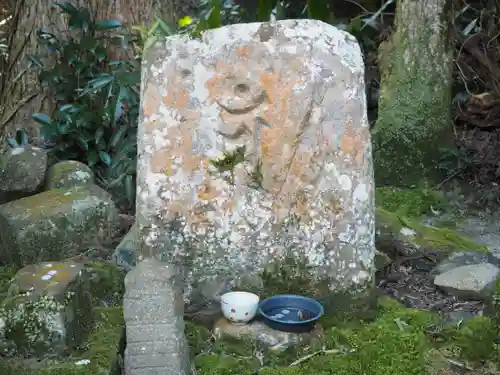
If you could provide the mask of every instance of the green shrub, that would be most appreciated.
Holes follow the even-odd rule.
[[[98,21],[92,18],[89,9],[76,7],[67,2],[57,3],[68,18],[68,30],[60,35],[55,35],[49,30],[43,29],[38,31],[38,40],[42,51],[47,51],[48,56],[31,56],[30,58],[38,70],[41,85],[48,91],[56,103],[56,110],[51,114],[36,113],[32,115],[33,119],[41,124],[42,135],[50,153],[56,160],[77,160],[85,163],[95,170],[97,179],[107,190],[125,191],[127,201],[121,203],[132,206],[135,197],[136,145],[136,136],[139,104],[140,64],[137,59],[113,58],[114,55],[122,56],[131,51],[131,42],[126,35],[117,33],[121,25],[119,20],[110,20]],[[44,60],[53,61],[50,65],[44,64]]]

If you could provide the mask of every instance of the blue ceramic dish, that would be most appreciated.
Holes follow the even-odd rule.
[[[301,333],[310,331],[313,329],[316,322],[324,313],[324,309],[321,303],[311,298],[298,295],[286,294],[267,298],[260,303],[258,311],[262,318],[265,324],[274,329],[285,332]]]

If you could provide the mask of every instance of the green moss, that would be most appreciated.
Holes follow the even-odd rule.
[[[240,359],[232,356],[212,354],[210,355],[200,355],[195,358],[195,364],[198,370],[200,371],[196,372],[200,375],[246,375],[244,374],[253,375],[255,371],[250,367],[248,367],[248,361],[244,359]]]
[[[93,303],[93,306],[107,307],[108,306],[118,306],[122,301],[124,293],[124,283],[125,273],[119,268],[112,264],[104,262],[94,262],[87,265],[88,271],[91,276],[91,287]]]
[[[392,234],[401,234],[401,229],[406,228],[411,229],[414,234],[406,236],[406,240],[414,244],[418,247],[429,250],[449,252],[466,251],[473,251],[484,252],[488,251],[486,246],[477,243],[459,234],[454,230],[446,228],[440,228],[423,225],[417,220],[413,219],[390,212],[381,208],[376,208],[376,220],[377,230],[382,233],[386,232]]]
[[[86,186],[82,187],[78,187],[69,189],[67,188],[62,188],[45,191],[39,194],[20,199],[11,203],[16,207],[16,210],[27,211],[32,215],[44,216],[46,211],[51,212],[60,208],[61,205],[69,204],[77,200],[87,199],[89,195],[89,191]]]
[[[251,375],[259,368],[259,374],[276,375],[304,375],[315,374],[356,375],[360,374],[381,375],[439,375],[445,374],[449,364],[447,358],[462,362],[467,360],[470,365],[481,364],[483,360],[495,361],[497,356],[493,342],[496,334],[495,326],[488,317],[477,317],[458,326],[446,326],[437,314],[415,309],[406,308],[397,301],[387,296],[378,297],[378,309],[376,319],[370,322],[343,323],[325,330],[324,339],[310,347],[300,347],[275,355],[264,352],[263,365],[256,361],[255,354],[258,350],[250,342],[210,341],[210,331],[190,323],[187,329],[191,350],[195,354],[197,370],[200,375],[231,374]],[[313,356],[294,367],[289,367],[292,362],[323,349],[322,354]],[[438,342],[429,333],[434,331],[436,327],[440,327],[445,339]]]
[[[354,375],[363,373],[377,375],[400,374],[423,374],[425,365],[425,352],[431,346],[425,335],[425,328],[436,321],[436,316],[426,312],[404,308],[385,297],[379,304],[380,308],[377,320],[371,322],[343,325],[326,329],[324,339],[310,348],[303,347],[280,354],[278,358],[265,354],[263,367],[258,374],[280,375],[285,374],[297,375],[316,374],[327,374]],[[196,363],[199,374],[236,373],[226,369],[232,363],[241,375],[251,374],[260,366],[254,359],[255,348],[248,346],[245,352],[240,348],[236,355],[230,353],[229,346],[216,349],[214,345],[209,351],[209,355],[200,356]],[[314,357],[293,368],[288,367],[292,362],[324,347],[327,351],[335,350]]]
[[[61,161],[50,168],[47,174],[45,189],[48,190],[58,188],[69,188],[73,186],[84,184],[94,183],[94,173],[88,166],[82,163],[74,161]]]
[[[457,329],[452,343],[458,348],[461,357],[468,360],[475,361],[485,360],[489,358],[494,354],[495,346],[494,341],[498,334],[497,328],[489,318],[484,316],[478,316],[462,324]]]
[[[246,153],[246,146],[238,146],[234,151],[230,152],[225,152],[222,158],[215,160],[210,160],[210,162],[216,169],[219,174],[229,173],[229,176],[224,176],[224,178],[229,184],[234,185],[235,181],[234,180],[234,170],[237,165],[242,163],[245,161]]]
[[[82,350],[63,360],[45,360],[37,363],[32,367],[30,362],[25,363],[19,360],[4,360],[0,361],[0,373],[3,375],[22,375],[26,374],[35,375],[83,375],[108,374],[118,374],[117,369],[117,354],[124,342],[122,342],[124,326],[122,308],[96,308],[94,311],[96,323],[90,336]],[[86,360],[91,361],[87,364],[79,365],[75,364],[81,360]]]
[[[376,190],[376,201],[377,207],[383,208],[385,210],[409,217],[419,217],[429,213],[432,209],[437,210],[443,210],[447,208],[447,205],[442,196],[439,192],[434,191],[427,189],[404,189],[392,187],[378,187]]]

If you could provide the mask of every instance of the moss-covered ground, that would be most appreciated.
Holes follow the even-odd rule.
[[[377,316],[374,320],[326,328],[323,339],[307,347],[295,348],[282,353],[262,352],[247,342],[212,341],[209,331],[193,324],[188,324],[187,331],[199,375],[249,375],[257,373],[265,375],[305,375],[314,374],[357,375],[361,374],[380,375],[414,375],[461,374],[453,371],[453,365],[458,369],[470,368],[480,374],[500,374],[496,369],[499,363],[500,354],[494,342],[497,332],[492,320],[486,317],[478,317],[468,322],[453,326],[442,325],[438,316],[431,313],[403,307],[387,297],[380,297]],[[297,361],[301,362],[297,365],[291,365]]]

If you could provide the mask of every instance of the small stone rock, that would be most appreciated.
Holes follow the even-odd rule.
[[[82,264],[70,262],[47,262],[26,266],[17,273],[10,285],[7,297],[3,302],[0,312],[4,327],[0,331],[0,337],[3,336],[3,354],[42,357],[49,355],[63,355],[75,348],[84,340],[92,324],[91,299],[90,284],[86,273]]]
[[[109,194],[96,185],[82,185],[71,188],[63,188],[50,190],[25,198],[0,205],[0,263],[25,265],[42,261],[52,260],[56,261],[73,257],[93,246],[100,246],[99,241],[103,241],[108,238],[119,229],[119,213]]]
[[[474,299],[487,299],[493,291],[497,277],[500,271],[496,266],[488,263],[468,265],[451,269],[438,275],[434,279],[434,283],[437,287],[441,288],[450,294],[463,298]]]
[[[48,190],[58,188],[69,188],[78,185],[95,183],[94,174],[90,167],[83,163],[77,161],[69,160],[59,162],[54,165],[48,170],[45,185],[45,190]]]
[[[434,276],[451,270],[458,267],[469,265],[474,265],[488,263],[498,266],[500,264],[499,260],[494,257],[491,253],[487,252],[457,252],[450,255],[450,256],[442,261],[432,270],[431,275]]]
[[[268,327],[263,321],[255,320],[245,325],[236,325],[232,323],[225,318],[221,318],[214,324],[214,335],[219,338],[225,336],[239,339],[246,338],[251,340],[263,347],[273,350],[280,351],[295,345],[300,344],[309,343],[322,337],[323,331],[321,325],[317,324],[311,332],[303,333],[291,333],[278,331]]]
[[[113,263],[127,272],[129,272],[136,264],[136,260],[138,248],[138,244],[137,237],[138,236],[136,223],[134,223],[127,233],[122,239],[116,248],[112,256]]]
[[[36,194],[42,187],[45,177],[47,165],[47,155],[45,151],[39,148],[28,145],[23,147],[15,148],[9,150],[4,157],[6,159],[4,169],[0,168],[0,204],[31,195]]]

